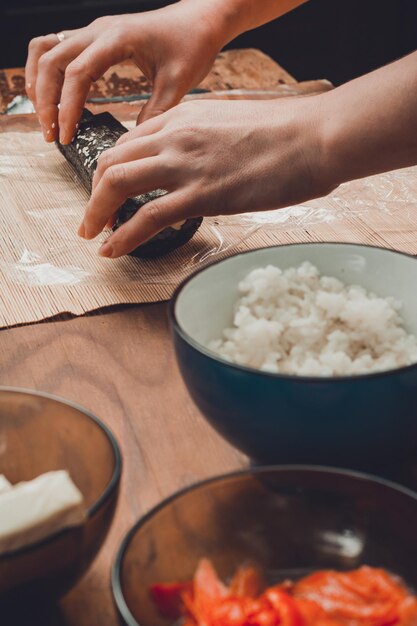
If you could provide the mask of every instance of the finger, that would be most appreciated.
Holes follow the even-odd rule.
[[[74,135],[76,126],[81,116],[91,84],[100,78],[111,66],[120,62],[129,56],[120,37],[109,39],[108,36],[99,38],[89,46],[75,59],[68,66],[65,73],[59,113],[60,142],[64,144],[70,143]]]
[[[36,85],[36,92],[37,112],[44,130],[45,138],[48,141],[55,141],[58,137],[58,104],[60,103],[62,87],[66,68],[71,61],[75,58],[88,46],[91,41],[91,34],[86,28],[81,33],[62,42],[41,56],[38,65],[38,71]]]
[[[178,87],[179,82],[165,73],[159,73],[156,77],[154,82],[152,96],[142,109],[139,114],[137,122],[139,124],[154,117],[158,116],[167,111],[174,106],[178,104],[184,94],[182,89]]]
[[[109,149],[105,150],[100,156],[97,163],[97,167],[93,177],[92,190],[96,188],[107,169],[116,165],[158,155],[160,151],[160,137],[156,134],[149,136],[143,137]]]
[[[158,133],[159,131],[163,129],[167,120],[165,115],[161,115],[163,116],[156,117],[146,121],[141,124],[128,132],[123,134],[116,142],[116,146],[120,146],[128,142],[150,135]]]
[[[31,40],[28,47],[28,54],[25,69],[25,87],[27,95],[36,108],[36,83],[38,64],[40,57],[45,53],[56,46],[59,42],[57,36],[53,34],[37,37]]]
[[[129,253],[137,247],[153,237],[165,228],[177,222],[181,222],[199,213],[192,210],[192,205],[184,192],[180,191],[174,191],[146,204],[129,220],[118,229],[101,247],[99,251],[99,255],[110,258],[116,258]]]
[[[83,222],[78,233],[88,239],[92,239],[102,231],[109,219],[119,208],[127,198],[141,194],[161,187],[166,188],[173,182],[168,179],[173,176],[172,169],[170,174],[160,157],[150,157],[141,161],[119,164],[107,169],[100,182],[93,192],[87,207]]]
[[[49,35],[37,37],[31,40],[28,47],[28,54],[25,69],[25,86],[27,95],[35,106],[36,100],[36,83],[38,68],[38,61],[42,55],[58,45],[59,40],[56,34],[47,34]],[[71,30],[63,31],[65,39],[71,38],[83,29],[75,29]]]

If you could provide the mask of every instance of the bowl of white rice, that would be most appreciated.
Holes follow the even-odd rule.
[[[388,462],[399,462],[417,446],[417,266],[417,259],[409,255],[381,248],[343,243],[318,243],[270,247],[232,256],[200,270],[181,284],[171,303],[170,314],[177,359],[185,382],[192,397],[209,422],[234,445],[257,461],[280,463],[316,463],[367,469],[381,467]]]

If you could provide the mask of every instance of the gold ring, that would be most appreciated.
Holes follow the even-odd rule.
[[[58,42],[60,42],[64,41],[65,37],[65,36],[64,32],[60,31],[62,32],[56,33],[56,37],[58,38]]]

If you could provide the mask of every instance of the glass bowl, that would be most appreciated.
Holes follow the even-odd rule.
[[[0,603],[21,602],[24,596],[29,595],[38,600],[55,597],[67,591],[81,577],[93,560],[104,541],[112,521],[117,500],[121,473],[121,456],[116,440],[108,428],[95,416],[75,404],[47,394],[26,390],[1,387],[0,392],[0,474],[4,474],[12,484],[30,480],[45,472],[66,469],[84,497],[86,512],[86,523],[82,526],[63,530],[37,543],[0,556]]]
[[[122,624],[129,626],[166,626],[170,623],[160,616],[149,595],[149,585],[162,582],[185,581],[191,579],[200,558],[209,557],[223,579],[231,577],[237,567],[248,561],[255,562],[263,568],[271,582],[300,577],[320,568],[353,569],[363,564],[384,568],[403,577],[410,587],[417,589],[417,569],[415,565],[417,550],[417,494],[393,483],[356,472],[304,466],[270,467],[252,469],[211,479],[197,484],[170,497],[138,521],[122,542],[112,571],[112,589]]]

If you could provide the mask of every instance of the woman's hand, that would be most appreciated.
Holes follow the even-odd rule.
[[[93,190],[79,234],[88,239],[96,237],[114,216],[122,203],[129,197],[158,188],[166,189],[170,193],[147,204],[109,238],[100,251],[102,255],[114,258],[127,253],[168,226],[193,216],[230,214],[282,207],[330,192],[330,186],[319,179],[321,151],[319,112],[316,97],[302,99],[287,99],[280,101],[226,101],[198,100],[184,103],[159,116],[145,122],[120,138],[116,146],[101,155],[93,182]]]
[[[223,215],[284,207],[326,194],[345,181],[417,164],[417,134],[413,131],[417,126],[417,51],[402,59],[324,94],[302,98],[262,101],[228,101],[198,100],[184,103],[157,117],[148,120],[120,138],[116,146],[101,155],[93,182],[93,190],[79,234],[89,239],[98,235],[128,197],[159,188],[166,189],[167,194],[145,205],[109,238],[99,251],[102,255],[114,258],[127,253],[168,226],[195,216]]]
[[[71,142],[92,82],[100,78],[109,67],[126,59],[132,59],[153,85],[153,95],[141,112],[140,121],[151,118],[177,104],[186,92],[200,82],[209,71],[217,53],[224,44],[223,37],[228,37],[222,30],[222,20],[218,18],[215,29],[213,25],[212,7],[208,10],[209,2],[183,1],[162,9],[140,14],[101,17],[84,28],[64,32],[65,39],[59,43],[58,37],[52,34],[34,39],[30,42],[26,70],[26,90],[37,110],[46,141],[55,141],[59,137],[62,144]]]
[[[126,59],[132,59],[153,85],[153,96],[139,114],[138,123],[161,113],[179,102],[189,89],[197,85],[209,71],[217,54],[223,46],[243,31],[256,27],[302,4],[304,0],[235,0],[182,0],[164,8],[148,12],[99,18],[83,29],[63,31],[63,42],[54,34],[35,38],[30,42],[26,70],[26,90],[37,110],[46,141],[55,141],[59,137],[61,143],[71,143],[92,82],[97,80],[112,66]]]

